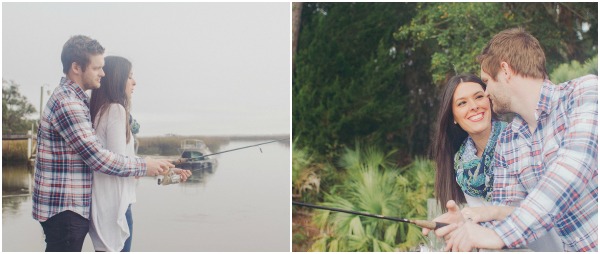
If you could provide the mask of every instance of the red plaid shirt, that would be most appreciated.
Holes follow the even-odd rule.
[[[35,176],[33,194],[33,218],[42,222],[63,211],[70,210],[79,214],[85,218],[89,218],[91,198],[92,170],[112,175],[125,176],[142,176],[146,174],[146,164],[143,159],[135,157],[129,157],[113,153],[103,148],[96,137],[92,126],[87,94],[76,84],[72,81],[63,77],[45,107],[37,135],[37,154],[35,166]]]
[[[493,197],[493,204],[517,206],[513,213],[504,220],[497,223],[494,230],[503,240],[507,247],[512,248],[522,247],[554,227],[556,227],[563,242],[565,251],[598,251],[598,164],[598,135],[598,76],[590,75],[554,86],[548,79],[544,82],[536,111],[537,127],[532,134],[526,122],[518,114],[500,135],[496,149],[494,167],[495,177]]]

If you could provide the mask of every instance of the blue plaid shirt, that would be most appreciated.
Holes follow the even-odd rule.
[[[509,248],[519,248],[544,234],[553,227],[556,227],[563,242],[565,251],[598,251],[598,167],[597,163],[598,157],[598,80],[596,75],[588,75],[556,86],[547,79],[543,84],[536,114],[537,128],[532,134],[526,122],[518,114],[500,135],[496,149],[494,167],[495,177],[493,197],[493,204],[517,206],[513,213],[503,220],[495,224],[494,230]]]
[[[69,79],[63,77],[45,107],[37,135],[37,153],[35,167],[35,177],[33,189],[33,218],[42,222],[63,211],[70,210],[79,214],[85,218],[89,218],[91,199],[92,169],[111,175],[126,176],[142,176],[146,174],[146,164],[143,159],[135,157],[129,157],[113,153],[103,148],[96,137],[92,126],[87,94],[79,86]]]

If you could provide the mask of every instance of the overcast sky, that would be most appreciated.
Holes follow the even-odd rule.
[[[38,110],[40,102],[40,87],[45,84],[53,91],[63,75],[60,57],[62,47],[71,35],[83,34],[97,40],[106,48],[105,55],[118,55],[129,59],[133,64],[133,75],[137,82],[133,98],[132,114],[141,125],[139,136],[163,135],[170,133],[182,135],[199,135],[290,134],[290,3],[72,3],[2,3],[2,78],[20,83],[20,90]]]

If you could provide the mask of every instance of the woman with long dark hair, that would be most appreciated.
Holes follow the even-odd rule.
[[[105,75],[101,80],[101,87],[92,91],[90,102],[90,112],[96,134],[105,148],[113,152],[129,156],[135,156],[133,137],[130,124],[131,118],[130,112],[131,98],[136,83],[133,77],[131,62],[123,57],[109,56],[105,58],[104,70]],[[137,179],[133,177],[118,177],[94,172],[92,186],[92,200],[89,231],[95,251],[130,251],[133,225],[131,207],[136,200],[135,188]],[[190,170],[172,169],[185,181],[191,174]]]
[[[437,130],[433,145],[433,153],[437,168],[436,172],[435,193],[441,208],[445,211],[445,205],[449,200],[453,200],[459,204],[467,203],[477,206],[485,205],[491,201],[491,193],[493,182],[493,173],[490,166],[492,161],[497,137],[501,130],[506,126],[505,122],[498,121],[496,116],[491,109],[490,101],[485,95],[485,85],[476,75],[458,75],[450,79],[443,91],[438,113]]]
[[[507,123],[500,121],[492,110],[491,102],[485,94],[486,85],[478,76],[468,74],[455,76],[450,79],[442,92],[437,123],[437,130],[433,144],[433,155],[437,166],[435,186],[435,195],[443,211],[447,211],[446,204],[453,201],[460,205],[465,203],[469,206],[461,210],[462,214],[476,222],[499,220],[503,219],[513,211],[515,207],[503,206],[493,206],[491,202],[494,180],[493,164],[495,148],[500,132],[506,127]],[[555,229],[550,231],[550,233],[529,244],[529,248],[536,251],[559,251],[563,249]]]

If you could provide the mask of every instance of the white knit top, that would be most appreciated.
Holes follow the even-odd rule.
[[[136,196],[135,189],[137,181],[134,177],[123,177],[113,176],[94,171],[93,173],[92,192],[92,198],[89,233],[96,251],[103,251],[118,252],[122,250],[124,243],[130,234],[125,215],[128,206],[136,201]],[[126,111],[124,107],[113,102],[101,117],[96,116],[95,123],[95,128],[97,137],[105,148],[115,153],[130,156],[135,156],[133,136],[131,136],[129,143],[126,143]]]

